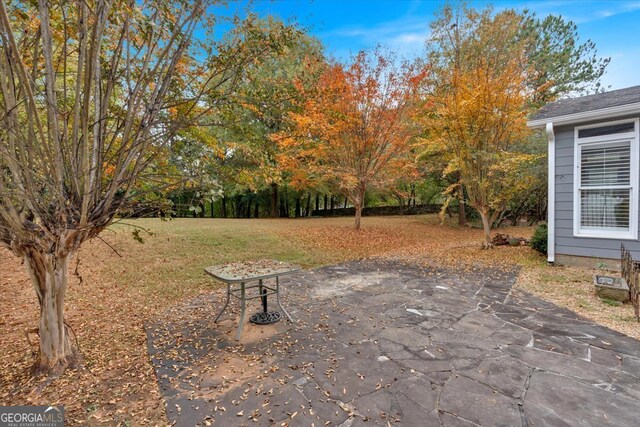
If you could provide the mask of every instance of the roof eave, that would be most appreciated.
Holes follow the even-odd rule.
[[[628,104],[600,109],[552,117],[531,120],[527,122],[527,126],[534,129],[543,128],[550,122],[557,126],[603,119],[607,119],[624,115],[635,114],[640,113],[640,102]]]

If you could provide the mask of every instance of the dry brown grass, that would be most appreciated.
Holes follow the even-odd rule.
[[[601,270],[576,267],[567,267],[557,266],[553,267],[543,266],[526,268],[522,270],[518,279],[517,286],[543,299],[567,308],[587,318],[632,337],[640,340],[640,323],[636,322],[631,304],[617,305],[613,302],[604,302],[596,296],[593,283],[593,275],[597,273],[602,274]]]
[[[155,234],[140,245],[131,239],[129,229],[118,225],[101,237],[120,253],[120,257],[99,240],[86,243],[80,253],[79,271],[83,280],[71,275],[65,317],[76,332],[86,368],[79,371],[68,371],[39,393],[35,389],[38,383],[28,375],[33,358],[23,332],[37,323],[36,297],[21,262],[6,251],[0,249],[0,309],[3,313],[0,322],[2,365],[0,369],[0,404],[64,404],[70,424],[166,425],[163,405],[146,351],[145,322],[157,318],[167,307],[218,287],[202,273],[203,268],[209,265],[236,260],[275,258],[311,267],[373,256],[400,258],[423,264],[464,268],[475,265],[512,266],[516,264],[524,267],[517,286],[631,336],[640,338],[638,324],[632,321],[630,307],[612,307],[601,302],[594,296],[590,283],[590,271],[546,266],[545,259],[527,247],[500,247],[487,251],[480,250],[481,230],[440,225],[436,215],[409,217],[363,217],[363,231],[352,230],[353,218],[282,220],[239,220],[183,219],[165,223],[155,220],[137,220],[136,225],[151,228]],[[520,227],[500,231],[529,238],[534,228]]]

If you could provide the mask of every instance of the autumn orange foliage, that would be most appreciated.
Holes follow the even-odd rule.
[[[411,118],[421,85],[426,75],[426,69],[407,63],[397,64],[393,56],[380,50],[369,53],[360,52],[347,67],[337,63],[330,64],[320,78],[318,85],[311,90],[300,87],[305,96],[299,113],[290,113],[291,129],[278,133],[275,138],[283,152],[279,160],[282,166],[292,174],[292,185],[301,188],[313,186],[325,186],[339,189],[354,207],[356,212],[355,227],[359,230],[361,213],[367,189],[388,187],[399,177],[408,174],[413,164],[411,157],[411,148],[417,130]]]
[[[478,211],[482,219],[484,231],[484,247],[491,247],[490,230],[497,217],[506,209],[506,204],[514,194],[523,189],[521,170],[526,163],[534,161],[537,156],[519,151],[515,147],[526,138],[528,131],[526,125],[528,102],[532,94],[527,87],[527,76],[530,71],[526,61],[524,44],[517,41],[520,19],[517,15],[508,11],[493,16],[488,13],[479,16],[468,10],[464,26],[471,28],[470,36],[459,40],[452,58],[441,57],[442,61],[432,75],[431,105],[423,110],[428,135],[425,140],[427,149],[440,152],[447,163],[444,174],[457,174],[460,180],[449,189],[450,193],[458,186],[464,187],[470,205]],[[457,25],[449,25],[446,21],[442,28],[447,40],[460,39]]]

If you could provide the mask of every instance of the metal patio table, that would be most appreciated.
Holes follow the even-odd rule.
[[[258,261],[237,262],[221,265],[212,266],[205,268],[205,272],[215,278],[227,284],[227,292],[225,305],[215,319],[213,323],[217,322],[227,307],[232,295],[241,301],[241,311],[236,340],[240,340],[242,333],[246,308],[246,301],[251,299],[262,298],[266,312],[266,299],[268,295],[276,294],[276,301],[280,309],[292,323],[292,318],[280,303],[280,294],[279,277],[301,271],[300,267],[289,263],[272,260],[262,260]],[[275,287],[266,285],[262,281],[275,278]],[[254,288],[258,288],[258,295],[247,296],[247,291]],[[247,283],[258,281],[259,284],[247,285]],[[240,286],[234,288],[234,284]]]

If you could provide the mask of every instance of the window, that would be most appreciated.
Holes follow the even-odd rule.
[[[623,133],[634,132],[635,122],[626,122],[617,124],[593,127],[580,128],[578,132],[578,137],[583,138]]]
[[[575,155],[576,170],[574,177],[574,235],[581,237],[589,237],[637,239],[638,205],[638,120],[628,121],[617,122],[579,127],[575,129],[576,146]]]

